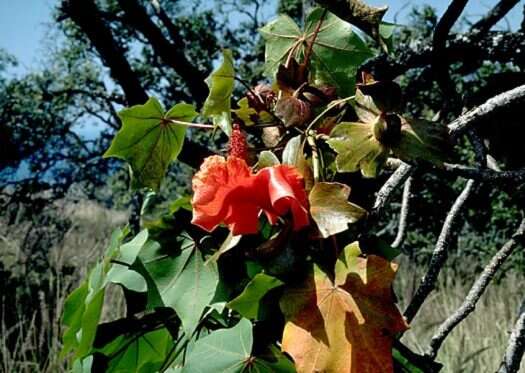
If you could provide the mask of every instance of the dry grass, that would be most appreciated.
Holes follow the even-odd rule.
[[[112,230],[126,221],[126,214],[109,211],[91,203],[74,206],[68,205],[56,207],[66,216],[73,218],[74,224],[70,226],[61,242],[49,249],[50,261],[55,268],[49,276],[48,288],[41,289],[41,296],[32,314],[20,313],[16,324],[8,326],[0,319],[0,372],[65,372],[64,364],[58,357],[61,333],[59,319],[66,296],[85,274],[90,264],[96,260],[106,246]],[[515,273],[510,273],[500,283],[491,285],[474,313],[449,336],[440,351],[438,361],[444,364],[443,372],[495,372],[502,357],[507,341],[508,331],[513,323],[518,305],[525,292],[522,286],[524,277]],[[428,299],[409,331],[403,337],[404,342],[416,351],[423,352],[436,328],[451,312],[458,308],[472,282],[446,271],[440,277],[439,290]],[[8,227],[4,224],[0,229],[0,260],[6,263],[22,262],[31,258],[25,258],[20,249],[27,227],[22,225]],[[396,289],[402,309],[410,297],[423,270],[408,262],[405,257],[402,261],[396,284]],[[122,313],[122,304],[111,303],[106,319]],[[58,276],[54,274],[66,265],[74,265],[74,273],[69,276]],[[53,295],[53,302],[43,300],[45,291]],[[45,350],[47,359],[39,364],[35,363]],[[8,338],[15,336],[14,347],[8,348]],[[110,292],[106,298],[108,302],[114,302],[114,298]]]
[[[58,204],[54,207],[62,217],[70,218],[73,223],[59,242],[51,246],[48,253],[49,267],[44,273],[40,273],[44,287],[38,291],[38,301],[33,302],[35,306],[31,313],[20,311],[15,316],[15,321],[6,322],[7,315],[1,311],[0,330],[0,372],[65,372],[64,362],[59,359],[58,354],[61,348],[60,340],[62,332],[60,325],[60,318],[65,299],[70,292],[86,274],[91,265],[101,255],[108,243],[112,231],[117,227],[126,224],[127,217],[125,213],[110,211],[96,204],[87,202],[73,204]],[[5,222],[0,222],[0,260],[9,271],[17,270],[16,276],[24,276],[25,264],[33,259],[24,247],[24,239],[31,229],[31,222],[8,226]],[[2,294],[0,300],[3,307],[16,299],[14,294]],[[122,314],[122,304],[105,308],[114,314]],[[66,266],[73,269],[71,274],[63,275],[63,270]],[[115,298],[109,292],[107,299]]]
[[[525,293],[523,286],[525,278],[521,275],[514,272],[508,274],[498,283],[492,283],[484,294],[473,313],[452,332],[445,341],[438,354],[437,360],[444,365],[442,372],[450,373],[467,372],[495,372],[499,366],[505,350],[509,334],[515,320],[520,303]],[[454,311],[459,307],[472,284],[472,280],[466,281],[464,277],[452,274],[452,270],[441,272],[438,288],[427,300],[412,324],[410,329],[403,337],[403,341],[416,352],[423,353],[427,348],[432,336],[440,324]],[[423,268],[417,268],[405,262],[401,266],[396,283],[396,289],[402,310],[406,305],[407,301],[411,298],[417,283],[423,273]],[[522,364],[522,372],[525,372],[525,364]]]

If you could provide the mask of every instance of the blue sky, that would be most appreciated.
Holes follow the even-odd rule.
[[[0,47],[5,49],[19,60],[20,66],[16,71],[23,72],[37,68],[44,49],[43,45],[46,41],[46,31],[52,21],[51,16],[53,7],[57,4],[59,0],[0,0]],[[369,5],[386,5],[390,8],[385,19],[392,22],[394,17],[398,12],[397,23],[403,23],[406,19],[406,15],[411,6],[426,3],[436,8],[439,14],[443,12],[449,2],[445,0],[427,0],[423,1],[413,0],[366,0]],[[498,0],[471,0],[463,15],[473,19],[477,18],[493,6]],[[521,21],[521,13],[524,1],[514,8],[507,18],[512,26],[517,26]],[[505,22],[501,24],[502,28],[506,26]]]

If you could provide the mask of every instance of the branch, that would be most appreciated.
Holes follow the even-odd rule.
[[[87,36],[93,45],[97,50],[104,64],[110,68],[110,75],[122,88],[126,96],[128,105],[142,104],[147,101],[148,97],[137,76],[126,59],[124,51],[116,42],[113,37],[111,30],[102,19],[102,15],[93,0],[63,0],[61,4],[61,9]]]
[[[520,368],[522,358],[525,351],[525,299],[520,306],[518,317],[508,343],[504,358],[497,373],[517,373]]]
[[[495,114],[502,110],[514,105],[525,103],[525,85],[521,85],[511,90],[502,93],[491,98],[481,105],[467,112],[451,122],[448,126],[450,135],[453,137],[457,137],[465,132],[472,125],[479,121]]]
[[[441,324],[437,331],[432,338],[426,355],[433,359],[437,356],[438,351],[446,338],[455,327],[464,320],[467,316],[473,312],[478,302],[491,281],[494,277],[496,273],[519,244],[523,244],[525,236],[525,219],[523,219],[519,227],[510,240],[506,242],[502,248],[494,255],[479,277],[472,286],[461,306]]]
[[[119,0],[120,7],[124,10],[126,22],[139,31],[149,42],[157,55],[169,66],[187,83],[188,89],[191,93],[195,101],[202,105],[208,94],[208,89],[203,80],[207,77],[188,60],[184,53],[184,43],[180,38],[176,39],[172,43],[165,38],[162,32],[150,18],[145,8],[135,0]],[[173,39],[175,35],[170,35]]]
[[[478,33],[471,32],[452,35],[447,42],[447,46],[439,57],[440,62],[448,64],[459,62],[470,65],[480,64],[483,60],[503,63],[513,62],[521,66],[525,59],[525,36],[523,32],[513,32],[495,31],[486,33],[481,39]],[[432,45],[428,41],[415,39],[410,45],[403,44],[393,55],[383,54],[370,60],[362,66],[360,70],[370,72],[378,80],[392,80],[412,69],[425,67],[431,65],[433,61]]]
[[[452,103],[452,106],[456,106],[460,100],[460,95],[456,92],[455,85],[450,76],[449,71],[449,64],[441,59],[443,52],[446,48],[446,45],[451,29],[461,14],[469,0],[453,0],[437,24],[433,36],[432,47],[432,53],[433,57],[432,62],[432,69],[436,75],[436,79],[443,95],[449,99]]]
[[[370,7],[361,0],[316,0],[316,2],[340,18],[356,26],[376,40],[379,40],[378,27],[384,15],[388,9],[388,6],[378,7]]]
[[[374,205],[371,213],[377,215],[384,207],[391,197],[393,192],[410,176],[414,169],[414,167],[407,164],[402,161],[400,165],[380,189],[377,193]]]
[[[474,180],[468,180],[465,187],[454,203],[446,218],[439,236],[433,253],[430,262],[427,272],[423,278],[413,298],[404,313],[405,317],[410,324],[413,319],[432,290],[434,290],[438,276],[448,256],[448,250],[450,242],[453,236],[453,231],[459,217],[459,213],[467,200],[472,193],[476,184]]]
[[[401,245],[404,239],[406,233],[407,225],[407,217],[408,217],[411,194],[412,177],[410,175],[406,180],[404,186],[402,200],[400,215],[399,220],[398,231],[395,239],[391,246],[397,249]]]
[[[102,19],[100,12],[93,0],[63,0],[61,8],[65,15],[71,18],[74,23],[85,33],[93,45],[97,50],[104,64],[109,68],[111,77],[122,87],[128,105],[142,104],[147,101],[148,97],[137,76],[126,59],[124,51],[116,42],[113,37],[111,30]],[[194,168],[198,168],[205,157],[213,154],[209,149],[193,142],[186,140],[181,153],[179,156],[179,160]]]
[[[472,26],[471,31],[476,33],[483,34],[487,32],[507,14],[520,0],[501,0],[493,9],[482,18]]]
[[[450,173],[464,178],[491,182],[502,181],[506,180],[507,181],[521,182],[525,181],[525,169],[505,171],[499,171],[491,169],[483,169],[457,164],[443,163],[443,170]]]

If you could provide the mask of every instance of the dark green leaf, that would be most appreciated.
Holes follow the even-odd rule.
[[[260,302],[265,295],[272,289],[280,286],[284,283],[276,278],[263,273],[257,273],[247,285],[241,294],[227,304],[228,307],[240,313],[244,317],[250,319],[258,319]]]
[[[448,134],[447,127],[440,123],[422,120],[406,118],[402,118],[401,135],[401,140],[393,149],[394,154],[400,158],[406,160],[424,160],[439,165],[450,158],[451,149],[450,140]]]
[[[237,325],[229,329],[223,329],[217,330],[205,337],[198,340],[188,357],[186,364],[181,371],[185,373],[210,372],[233,373],[242,372],[251,355],[253,341],[252,326],[249,320],[245,319],[241,319]]]
[[[373,55],[362,39],[353,30],[351,25],[343,21],[331,13],[327,13],[313,46],[310,68],[313,80],[319,84],[326,84],[336,87],[340,96],[348,96],[353,94],[357,69],[366,59]],[[301,31],[290,17],[282,15],[259,30],[266,41],[265,61],[265,73],[273,78],[277,71],[279,64],[285,63],[290,54],[298,60],[304,57],[305,49],[319,22],[323,13],[323,9],[317,8],[312,11],[306,21],[305,32]]]
[[[197,326],[205,308],[210,304],[215,294],[219,278],[216,264],[213,260],[205,264],[201,253],[197,248],[193,240],[182,236],[177,239],[178,247],[171,247],[167,248],[161,247],[158,243],[150,241],[140,255],[141,261],[156,287],[161,298],[164,306],[173,308],[181,320],[186,335],[191,335]]]

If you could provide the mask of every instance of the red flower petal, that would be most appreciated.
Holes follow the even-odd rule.
[[[269,206],[264,204],[262,207],[266,214],[271,224],[275,224],[276,216],[282,216],[291,210],[294,224],[294,230],[297,230],[309,224],[307,204],[307,196],[304,187],[304,181],[302,177],[294,167],[286,165],[281,165],[262,169],[256,176],[268,189]]]
[[[213,156],[207,158],[193,179],[192,183],[194,194],[192,201],[193,209],[193,218],[192,223],[208,231],[212,231],[221,223],[226,223],[234,235],[258,233],[258,219],[261,212],[265,213],[271,224],[276,224],[279,217],[291,211],[294,223],[294,229],[298,230],[308,224],[307,198],[302,177],[294,167],[282,165],[265,168],[253,175],[245,161],[231,155],[227,160],[219,156]]]
[[[193,218],[192,223],[210,232],[220,224],[233,207],[228,203],[231,199],[229,196],[233,190],[243,186],[251,182],[251,172],[248,166],[244,160],[234,157],[229,157],[227,160],[220,156],[213,156],[206,158],[200,169],[193,178],[192,182],[192,186],[194,193],[192,201],[193,211]]]

